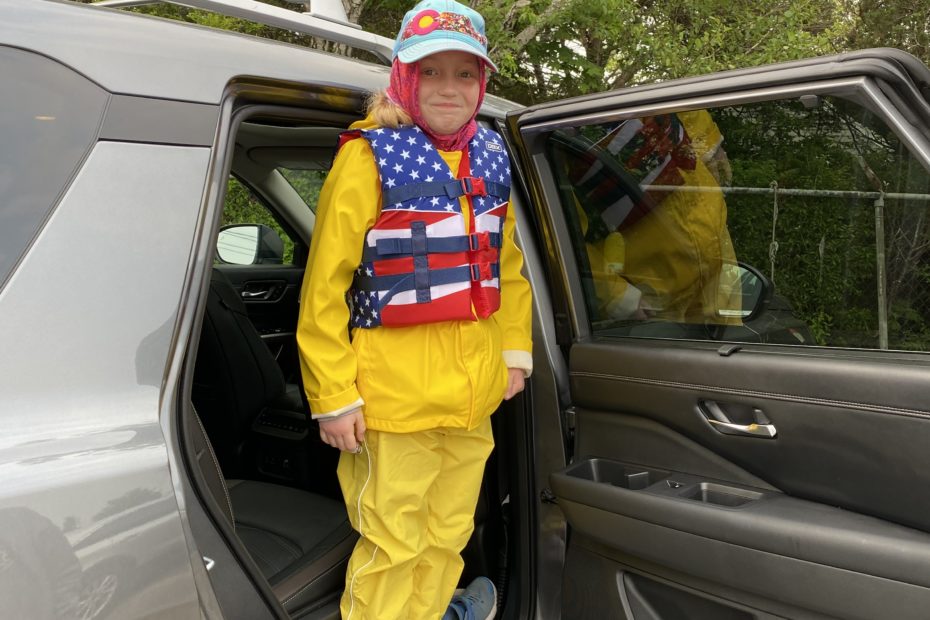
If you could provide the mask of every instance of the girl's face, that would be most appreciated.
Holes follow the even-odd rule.
[[[479,59],[474,55],[460,51],[446,51],[430,55],[419,61],[419,82],[418,101],[421,113],[434,134],[443,136],[454,134],[471,119],[477,106],[480,89],[479,80]]]

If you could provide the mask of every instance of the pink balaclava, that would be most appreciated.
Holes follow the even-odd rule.
[[[483,100],[486,88],[485,78],[486,74],[484,63],[479,60],[479,94],[477,104],[470,119],[454,134],[441,136],[434,133],[429,127],[421,112],[418,101],[419,79],[419,61],[409,64],[394,59],[390,76],[390,85],[387,91],[388,98],[402,108],[411,116],[413,120],[430,138],[440,151],[454,151],[463,149],[477,132],[477,125],[475,118]]]
[[[424,130],[438,148],[445,151],[462,150],[478,130],[475,118],[485,95],[486,81],[486,69],[498,70],[488,55],[484,18],[473,9],[454,0],[423,0],[406,13],[393,47],[393,60],[387,97],[406,111],[420,128]],[[418,101],[419,77],[419,60],[435,53],[452,50],[465,51],[478,57],[480,90],[477,105],[470,119],[455,134],[442,136],[433,133],[422,115]]]

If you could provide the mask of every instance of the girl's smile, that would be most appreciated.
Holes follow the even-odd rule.
[[[419,61],[419,82],[418,101],[421,113],[432,131],[438,135],[450,135],[455,133],[472,118],[477,106],[480,91],[479,78],[479,59],[470,53],[458,51],[447,51],[433,54]]]

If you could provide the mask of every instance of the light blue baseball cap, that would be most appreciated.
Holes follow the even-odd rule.
[[[406,13],[393,48],[393,57],[404,63],[412,63],[432,54],[445,51],[456,50],[471,53],[481,58],[492,71],[497,71],[497,66],[488,58],[484,19],[480,14],[469,7],[453,0],[424,0]]]

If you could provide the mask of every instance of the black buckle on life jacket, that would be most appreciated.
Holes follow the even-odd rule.
[[[491,268],[491,263],[485,262],[480,263],[474,263],[470,265],[471,273],[471,280],[475,282],[487,280],[491,280],[493,276]]]
[[[468,236],[469,248],[472,251],[478,251],[487,249],[491,247],[490,240],[490,233],[486,231],[482,231],[469,234]]]
[[[487,195],[484,179],[480,177],[463,177],[460,181],[465,195],[472,196],[476,195],[483,196]]]

